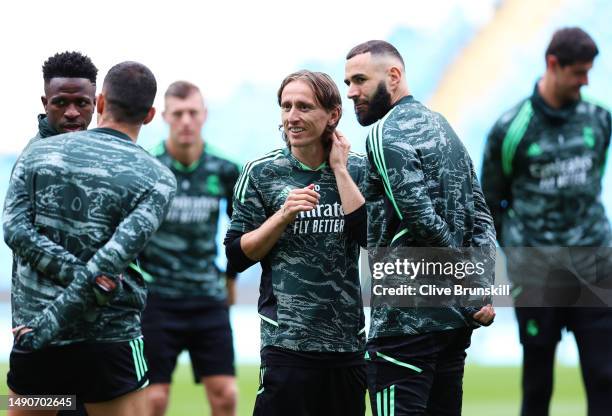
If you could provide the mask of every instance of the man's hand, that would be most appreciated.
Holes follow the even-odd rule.
[[[112,298],[116,295],[118,287],[118,282],[122,280],[124,276],[120,275],[116,278],[114,278],[104,275],[100,274],[93,278],[93,291],[95,295],[98,306],[104,306],[109,303]]]
[[[294,221],[299,212],[305,212],[313,210],[318,203],[320,196],[314,189],[314,184],[311,184],[304,188],[292,190],[287,197],[287,198],[280,211],[283,221],[288,224]]]
[[[117,285],[113,280],[108,277],[103,275],[100,275],[95,278],[95,282],[99,287],[108,292],[112,292],[117,286]]]
[[[46,313],[42,313],[38,315],[26,325],[21,325],[13,328],[13,332],[16,346],[25,350],[38,350],[48,345],[52,340],[56,338],[62,326],[57,320],[57,318],[51,318],[54,312]],[[118,278],[109,277],[105,275],[99,275],[94,278],[88,277],[83,277],[83,283],[91,285],[93,282],[93,290],[98,302],[100,306],[107,304],[117,292],[120,287],[121,274]],[[89,283],[86,282],[89,278]]]
[[[32,331],[32,329],[27,327],[24,325],[20,325],[12,329],[12,331],[15,343],[19,341],[22,336]]]
[[[492,323],[495,316],[495,310],[491,304],[487,304],[487,305],[482,307],[479,311],[474,314],[472,318],[476,321],[482,325],[487,326]]]
[[[12,329],[12,331],[14,338],[14,347],[24,351],[31,351],[39,348],[34,330],[32,327],[33,325],[28,326],[24,325],[20,325]]]
[[[340,169],[347,169],[348,158],[349,152],[351,147],[349,142],[342,133],[337,130],[332,133],[332,143],[331,150],[329,156],[329,162],[330,166],[334,172]]]

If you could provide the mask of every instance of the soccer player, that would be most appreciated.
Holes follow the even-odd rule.
[[[90,123],[95,109],[95,97],[97,70],[90,58],[78,52],[71,52],[65,51],[48,58],[42,65],[45,95],[40,97],[46,113],[38,115],[38,132],[35,138],[42,138],[73,131],[86,130]],[[85,415],[86,411],[80,399],[77,397],[77,414]],[[57,415],[76,414],[61,411]]]
[[[97,69],[90,59],[78,52],[62,52],[48,58],[43,65],[44,91],[45,95],[40,97],[46,113],[38,115],[38,124],[39,130],[36,137],[42,138],[74,131],[86,130],[91,121],[95,106],[96,99],[95,97]]]
[[[588,83],[588,74],[599,51],[592,38],[580,28],[562,28],[555,32],[545,53],[546,70],[537,82],[531,96],[522,100],[496,122],[488,136],[483,163],[483,190],[494,217],[499,244],[503,247],[610,247],[612,234],[601,200],[602,180],[611,133],[611,113],[604,108],[581,97],[580,89]],[[553,386],[553,371],[555,351],[563,328],[573,331],[577,343],[590,416],[609,414],[612,389],[612,313],[609,308],[553,307],[516,307],[516,313],[523,350],[522,399],[522,415],[547,415]],[[547,290],[545,283],[532,276],[527,276],[533,283],[517,282],[509,256],[509,276],[516,283],[517,303],[527,302],[534,290]]]
[[[363,415],[365,411],[365,366],[363,361],[365,333],[358,268],[359,244],[365,244],[366,218],[364,200],[356,184],[362,183],[365,172],[365,158],[349,152],[349,141],[335,130],[341,116],[341,98],[335,83],[324,73],[303,70],[286,76],[278,91],[278,102],[281,108],[282,128],[287,147],[272,152],[246,165],[235,189],[232,222],[225,241],[228,259],[239,272],[259,261],[262,269],[258,307],[261,324],[261,360],[260,383],[253,415]]]
[[[221,198],[227,201],[227,214],[231,216],[233,189],[240,171],[236,165],[213,154],[203,140],[201,132],[207,117],[207,109],[198,87],[186,81],[177,81],[169,86],[165,94],[164,119],[170,128],[169,137],[152,150],[153,155],[176,176],[178,187],[168,215],[139,258],[143,269],[153,279],[149,284],[149,295],[143,318],[143,333],[146,339],[151,384],[147,390],[152,415],[163,415],[167,407],[171,378],[179,353],[186,348],[189,352],[196,382],[204,384],[213,416],[235,415],[236,391],[232,334],[229,318],[228,291],[233,299],[235,273],[226,279],[214,263],[217,253],[215,239],[217,233]]]
[[[91,121],[95,107],[95,97],[97,70],[90,58],[78,52],[67,52],[57,53],[46,60],[42,66],[44,85],[44,95],[40,97],[46,113],[38,115],[38,132],[32,140],[51,136],[62,133],[87,129]],[[61,411],[57,415],[77,414],[86,415],[86,411],[81,401],[77,398],[77,412]],[[13,268],[17,267],[14,262]]]
[[[164,218],[176,188],[175,176],[135,144],[141,126],[153,118],[155,111],[152,105],[156,90],[156,81],[150,70],[140,63],[124,62],[111,68],[104,80],[102,92],[97,98],[98,128],[31,141],[16,163],[9,185],[3,219],[5,240],[14,252],[16,263],[12,283],[12,296],[15,343],[11,353],[8,383],[12,395],[75,394],[85,401],[89,415],[124,415],[143,414],[145,404],[143,388],[148,382],[139,318],[146,298],[144,282],[139,273],[129,266]],[[17,410],[12,415],[28,414]]]
[[[446,120],[439,114],[432,112],[410,95],[405,76],[404,62],[396,48],[387,42],[374,40],[355,46],[346,57],[345,82],[348,86],[348,98],[353,99],[358,122],[362,125],[373,125],[367,140],[367,150],[370,167],[366,197],[370,212],[368,228],[368,245],[374,248],[390,246],[409,247],[495,247],[494,228],[468,153]],[[366,359],[368,364],[368,386],[373,411],[379,416],[389,415],[430,414],[459,415],[461,411],[464,360],[474,326],[489,324],[495,315],[490,304],[476,311],[452,306],[436,308],[401,308],[373,303]]]

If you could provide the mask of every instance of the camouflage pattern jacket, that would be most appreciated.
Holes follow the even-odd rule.
[[[125,271],[164,218],[176,188],[175,176],[125,135],[115,130],[98,128],[92,130],[32,140],[18,159],[12,173],[4,208],[3,223],[5,240],[14,253],[16,266],[13,272],[12,287],[13,326],[24,325],[33,329],[31,333],[24,335],[16,347],[26,349],[38,349],[48,345],[63,345],[84,341],[104,342],[129,340],[140,336],[140,314],[144,306],[146,290],[140,274]],[[123,277],[118,288],[104,306],[99,306],[92,287],[92,278],[99,274]]]
[[[302,164],[286,148],[274,151],[261,158],[247,163],[235,187],[234,208],[230,230],[247,233],[256,229],[281,208],[291,190],[314,184],[320,195],[319,205],[313,211],[300,213],[294,222],[288,225],[281,237],[269,253],[261,260],[262,272],[258,308],[261,319],[261,347],[273,346],[296,351],[313,352],[361,352],[365,345],[365,325],[358,268],[359,248],[358,242],[348,236],[345,226],[345,221],[335,177],[331,168],[326,163],[314,170]],[[349,173],[357,185],[362,184],[365,174],[365,157],[350,153],[348,163]]]
[[[161,142],[151,152],[165,166],[173,172],[177,180],[177,192],[164,221],[139,258],[141,267],[152,277],[149,286],[150,292],[165,298],[202,298],[200,302],[221,303],[225,304],[227,295],[225,281],[215,263],[217,252],[216,238],[218,229],[220,200],[225,199],[227,203],[227,213],[231,218],[232,208],[232,194],[240,170],[235,164],[209,153],[207,148],[198,160],[189,166],[185,166],[172,158],[165,148],[165,143]]]
[[[611,238],[610,228],[601,199],[602,181],[611,134],[611,114],[601,106],[582,100],[557,110],[549,107],[540,96],[536,85],[532,96],[523,100],[504,114],[496,123],[488,136],[482,169],[483,189],[494,218],[500,245],[509,247],[572,246],[593,247],[610,245]]]
[[[470,158],[464,146],[444,117],[429,110],[411,96],[406,96],[397,102],[385,116],[371,127],[366,146],[369,163],[368,185],[364,196],[369,207],[368,246],[370,250],[382,247],[487,247],[494,254],[495,236],[493,222],[487,207]],[[384,337],[433,332],[476,325],[467,311],[457,307],[423,308],[401,308],[384,305],[379,305],[372,308],[369,339]]]
[[[49,125],[48,120],[46,114],[39,114],[37,118],[38,122],[38,134],[32,139],[34,140],[39,138],[43,138],[53,136],[59,134],[53,127]]]

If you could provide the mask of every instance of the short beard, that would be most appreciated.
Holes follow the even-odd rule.
[[[367,126],[372,124],[382,118],[392,107],[391,96],[386,87],[383,81],[381,81],[372,97],[369,101],[367,111],[362,113],[356,113],[358,122],[363,126]]]

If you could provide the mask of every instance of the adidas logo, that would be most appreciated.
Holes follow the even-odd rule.
[[[282,189],[279,195],[279,199],[283,201],[287,198],[292,189],[290,186],[286,186],[286,187]]]
[[[530,157],[536,157],[541,155],[542,153],[541,147],[536,143],[534,143],[530,145],[527,151],[527,155]]]

